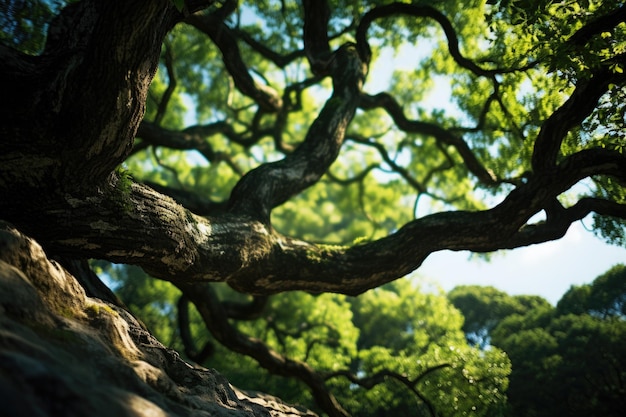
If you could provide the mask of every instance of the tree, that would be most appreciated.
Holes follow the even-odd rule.
[[[562,314],[580,314],[585,313],[598,316],[602,318],[613,317],[626,317],[626,273],[626,265],[618,264],[613,267],[609,270],[595,279],[592,283],[579,286],[573,286],[568,291],[559,301],[557,305],[557,310]]]
[[[533,310],[550,307],[549,303],[544,299],[538,296],[511,296],[492,287],[473,286],[458,286],[448,293],[448,297],[454,306],[462,312],[465,319],[463,329],[470,344],[476,345],[484,349],[490,345],[490,333],[502,320],[514,314],[523,315]]]
[[[504,320],[493,332],[493,344],[504,350],[511,357],[512,369],[508,393],[512,416],[534,415],[539,416],[561,415],[578,416],[596,415],[617,416],[622,415],[624,404],[623,385],[626,378],[626,357],[624,353],[624,342],[626,334],[626,320],[614,318],[603,319],[586,314],[576,315],[572,314],[562,315],[554,314],[556,309],[522,316],[514,315]]]
[[[621,303],[626,293],[623,283],[624,265],[617,265],[587,285],[572,287],[559,301],[556,308],[545,302],[528,303],[525,309],[515,302],[521,297],[512,297],[488,287],[482,289],[476,286],[456,288],[448,294],[454,304],[469,318],[466,328],[470,332],[477,328],[481,329],[492,344],[506,352],[512,363],[508,393],[508,416],[546,416],[557,415],[580,416],[594,415],[617,416],[623,414],[624,400],[624,382],[626,378],[626,359],[624,341],[626,337],[626,322],[621,311]]]
[[[110,297],[86,269],[83,260],[91,258],[138,266],[155,278],[171,282],[192,302],[217,339],[282,375],[297,376],[309,386],[321,408],[331,415],[346,415],[316,372],[301,362],[286,361],[265,346],[234,331],[223,318],[254,313],[262,298],[224,306],[209,283],[224,282],[238,291],[259,297],[294,290],[355,295],[399,279],[417,268],[430,253],[444,249],[483,252],[518,247],[561,238],[571,223],[593,213],[595,230],[611,242],[624,243],[626,160],[624,153],[624,24],[626,9],[620,2],[477,1],[469,3],[444,2],[436,8],[420,4],[371,2],[250,2],[195,0],[124,2],[76,1],[62,7],[62,2],[13,0],[3,6],[0,79],[4,96],[0,106],[0,216],[36,239],[84,279],[86,286],[103,297]],[[408,43],[429,45],[429,54],[414,71],[395,73],[387,92],[370,91],[368,74],[383,50]],[[431,80],[444,76],[450,78],[456,113],[422,107]],[[181,111],[190,101],[195,107],[195,119],[189,122]],[[416,205],[430,202],[427,215],[416,216]],[[48,15],[57,15],[48,25],[42,25]]]

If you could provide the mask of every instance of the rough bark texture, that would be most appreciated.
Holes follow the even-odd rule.
[[[181,359],[177,353],[163,346],[132,316],[124,309],[88,296],[73,276],[54,261],[49,260],[39,245],[6,223],[0,221],[0,397],[2,401],[0,415],[13,417],[54,416],[133,416],[250,416],[316,416],[311,411],[284,404],[279,400],[265,394],[245,392],[233,387],[217,371],[192,366]]]

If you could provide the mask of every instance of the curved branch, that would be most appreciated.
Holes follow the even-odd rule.
[[[331,417],[345,417],[349,416],[325,386],[323,378],[314,370],[308,364],[290,359],[271,349],[260,340],[245,335],[229,324],[228,318],[210,284],[182,285],[176,284],[186,297],[195,304],[207,327],[215,338],[230,350],[252,357],[264,368],[276,375],[296,378],[309,386],[317,404]]]
[[[263,277],[253,277],[236,274],[228,280],[230,285],[244,292],[259,293],[300,289],[312,292],[337,292],[354,295],[379,286],[405,275],[418,268],[429,254],[442,249],[487,252],[499,249],[508,249],[557,239],[563,236],[568,226],[586,213],[576,212],[584,207],[588,210],[599,209],[605,214],[610,207],[613,214],[621,213],[621,207],[607,202],[601,204],[597,201],[592,205],[586,202],[569,210],[570,217],[561,217],[560,223],[554,218],[544,227],[523,227],[531,217],[542,210],[550,207],[555,198],[582,179],[592,175],[611,175],[623,179],[626,172],[626,157],[614,151],[591,150],[570,156],[553,175],[530,178],[527,183],[512,191],[503,202],[489,210],[474,212],[461,211],[437,213],[417,219],[405,225],[392,235],[369,243],[350,247],[320,247],[304,242],[278,237],[269,258],[258,266],[258,271],[263,271]],[[274,269],[273,265],[280,265],[280,270]]]
[[[310,323],[304,323],[295,330],[281,329],[273,319],[267,318],[267,328],[272,330],[280,344],[285,348],[285,337],[289,337],[293,339],[300,339],[304,333],[317,328],[324,328],[329,330],[335,337],[333,338],[329,336],[325,339],[319,338],[315,338],[308,343],[306,357],[309,357],[309,350],[316,344],[325,342],[329,345],[338,339],[339,335],[335,328],[331,324],[325,323],[320,323],[311,325]]]
[[[603,32],[612,30],[621,23],[626,22],[626,5],[622,5],[621,7],[586,24],[575,32],[568,40],[567,42],[574,45],[583,46],[590,41],[592,37]]]
[[[363,138],[355,135],[351,135],[350,140],[363,145],[372,147],[376,149],[385,163],[390,167],[392,171],[398,174],[413,188],[420,193],[427,193],[427,187],[410,174],[407,169],[397,164],[393,158],[389,154],[383,144]]]
[[[437,213],[411,221],[389,236],[372,242],[347,247],[319,246],[279,235],[267,225],[244,214],[229,214],[207,219],[194,215],[163,195],[138,184],[124,184],[128,180],[112,179],[111,188],[104,193],[80,198],[70,195],[52,205],[32,207],[30,211],[23,205],[1,207],[5,215],[57,253],[102,259],[141,266],[152,276],[177,283],[224,281],[241,292],[262,295],[292,290],[302,290],[310,292],[334,292],[355,295],[402,277],[419,267],[430,253],[443,249],[482,252],[512,248],[559,238],[571,223],[592,211],[626,218],[623,207],[614,203],[586,199],[561,214],[553,208],[555,198],[583,178],[593,175],[610,175],[626,181],[626,157],[614,151],[595,149],[572,155],[559,165],[554,175],[533,176],[509,194],[502,203],[489,210],[474,212],[462,211]],[[524,226],[532,216],[544,209],[552,212],[546,225]]]
[[[56,259],[70,274],[76,278],[89,297],[94,297],[119,307],[129,312],[131,311],[122,301],[98,276],[91,268],[86,259],[72,259],[60,257]]]
[[[189,309],[189,299],[184,294],[180,296],[177,305],[177,318],[180,335],[184,348],[185,355],[195,362],[200,364],[206,361],[214,352],[214,347],[211,342],[207,342],[204,346],[201,351],[197,351],[190,328]]]
[[[397,127],[405,132],[416,133],[431,136],[440,142],[445,144],[454,146],[464,161],[469,171],[473,174],[486,185],[494,185],[498,183],[492,172],[488,170],[482,165],[466,142],[462,138],[443,128],[435,124],[425,122],[409,120],[396,100],[389,93],[380,93],[373,96],[362,93],[359,107],[366,110],[380,107],[384,109],[392,118]]]
[[[361,56],[364,61],[369,62],[371,58],[371,50],[367,38],[367,31],[374,20],[400,14],[416,17],[426,17],[435,20],[442,28],[448,40],[448,47],[450,54],[457,64],[477,75],[484,76],[491,78],[499,71],[483,69],[467,58],[462,55],[459,49],[459,41],[455,30],[447,17],[437,10],[429,6],[421,6],[405,3],[392,3],[387,5],[376,7],[365,14],[357,29],[356,35],[357,47]]]
[[[194,339],[191,332],[189,314],[189,307],[190,299],[183,293],[177,303],[177,318],[180,335],[184,346],[185,354],[191,359],[197,363],[203,363],[214,353],[215,347],[210,341],[205,343],[204,347],[199,351],[196,349]],[[224,316],[222,319],[253,320],[259,317],[265,306],[268,298],[262,297],[255,297],[251,303],[222,302],[215,297],[215,301],[221,303],[220,311],[222,311]]]
[[[333,93],[310,128],[302,144],[292,153],[282,160],[262,165],[246,174],[233,189],[230,201],[231,212],[246,215],[268,224],[271,210],[302,190],[317,182],[336,158],[343,142],[347,126],[354,116],[359,99],[360,90],[363,84],[365,75],[365,68],[352,45],[345,45],[335,52],[330,68],[333,81]]]
[[[342,185],[348,185],[362,182],[369,173],[375,169],[380,168],[378,164],[371,164],[364,168],[363,168],[361,172],[349,178],[340,178],[336,176],[336,175],[329,171],[326,174],[329,180],[337,184]]]
[[[510,241],[511,248],[525,246],[532,244],[558,239],[564,236],[571,224],[576,221],[581,220],[589,214],[593,212],[601,215],[617,217],[626,219],[626,205],[596,198],[583,198],[574,205],[568,208],[562,208],[556,212],[553,211],[546,221],[535,224],[524,226]]]
[[[169,82],[167,87],[160,100],[154,120],[154,124],[160,125],[162,120],[165,115],[166,110],[172,95],[176,88],[177,82],[174,68],[173,63],[173,56],[168,42],[164,43],[165,48],[164,57],[166,69],[168,76]]]
[[[560,163],[559,167],[560,171],[569,177],[571,176],[577,181],[583,178],[595,175],[605,175],[614,177],[626,184],[626,155],[614,150],[599,148],[592,148],[583,150],[568,156]]]
[[[279,68],[284,68],[297,59],[305,56],[305,52],[302,50],[293,51],[285,55],[282,55],[272,50],[265,44],[258,41],[245,31],[241,30],[233,30],[233,34],[235,35],[251,47],[255,51],[265,58],[271,61]]]
[[[610,84],[615,83],[619,80],[624,81],[624,76],[613,74],[608,70],[602,70],[594,74],[590,79],[580,81],[567,101],[552,114],[543,124],[535,142],[531,161],[534,173],[543,173],[554,169],[561,147],[562,142],[571,129],[580,125],[584,119],[590,115],[595,108],[601,96],[607,92]]]
[[[328,36],[328,24],[330,17],[330,10],[326,0],[303,0],[304,14],[304,20],[303,37],[305,48],[305,53],[309,61],[312,73],[316,75],[320,75],[326,73],[332,56]],[[363,61],[368,62],[368,60]]]
[[[195,14],[188,17],[185,21],[202,32],[208,35],[211,39],[218,47],[222,53],[225,66],[229,73],[233,78],[236,86],[241,92],[254,100],[264,111],[272,113],[277,112],[282,106],[282,100],[275,90],[269,87],[256,83],[250,74],[246,65],[242,58],[237,42],[237,38],[233,32],[223,21],[223,16],[214,14],[202,15]]]
[[[325,381],[338,376],[342,376],[346,378],[351,382],[364,388],[369,390],[378,385],[385,382],[387,378],[391,378],[397,380],[406,387],[426,405],[429,411],[432,416],[437,416],[434,406],[416,387],[419,381],[431,373],[444,368],[452,367],[452,364],[444,363],[429,368],[412,380],[406,376],[389,370],[380,371],[370,376],[362,377],[358,377],[349,371],[338,371],[330,373],[325,376]]]
[[[254,296],[252,301],[248,303],[244,303],[231,301],[221,301],[222,307],[226,315],[229,319],[242,320],[254,320],[260,317],[266,306],[268,301],[268,296]]]

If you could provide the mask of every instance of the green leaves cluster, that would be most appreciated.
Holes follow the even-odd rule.
[[[47,27],[49,22],[68,1],[58,0],[39,1],[35,0],[8,0],[0,9],[0,43],[14,47],[28,54],[34,55],[41,52],[45,44]]]
[[[496,346],[506,352],[512,363],[508,396],[508,416],[550,416],[554,415],[585,416],[591,415],[618,416],[623,412],[623,383],[626,378],[626,285],[626,266],[618,264],[589,284],[571,288],[554,307],[543,300],[509,296],[492,288],[460,287],[450,292],[449,298],[467,316],[465,327],[469,340],[475,340],[474,334],[482,334],[483,346]]]
[[[391,370],[405,376],[411,381],[417,380],[416,389],[431,402],[438,415],[496,415],[506,401],[507,376],[510,371],[510,363],[507,356],[497,348],[485,353],[467,344],[461,330],[464,317],[441,295],[424,293],[409,281],[404,280],[373,290],[353,300],[354,321],[360,329],[359,350],[356,372],[371,375],[384,370]],[[423,404],[411,395],[405,386],[389,379],[389,383],[368,391],[356,391],[349,403],[362,410],[355,415],[378,415],[382,413],[395,413],[399,415],[415,415],[428,414]]]
[[[354,416],[369,416],[393,412],[408,416],[428,414],[430,406],[439,415],[463,415],[494,416],[505,406],[510,363],[506,354],[497,347],[484,351],[467,343],[462,330],[463,318],[442,294],[425,293],[407,279],[374,290],[356,298],[333,294],[311,295],[295,292],[272,296],[258,319],[232,322],[242,334],[261,340],[269,347],[287,358],[306,362],[322,375],[327,375],[326,386]],[[118,295],[161,341],[180,352],[184,352],[176,320],[176,306],[180,292],[168,283],[152,279],[139,269],[100,263],[97,270],[111,279]],[[303,404],[313,409],[317,407],[307,387],[296,379],[278,377],[259,367],[252,359],[224,348],[208,333],[196,311],[192,307],[190,327],[198,350],[208,343],[213,343],[214,353],[203,365],[219,369],[232,383],[240,388],[270,392],[289,402]],[[246,297],[234,292],[223,285],[216,285],[221,301],[246,301]],[[375,377],[380,382],[367,389],[340,376],[340,372],[349,372],[365,382]],[[401,378],[380,377],[380,372],[397,375]],[[412,381],[413,389],[401,381]]]

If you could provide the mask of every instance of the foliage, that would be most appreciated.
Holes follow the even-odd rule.
[[[557,311],[561,314],[581,314],[585,313],[605,319],[612,317],[626,319],[626,265],[620,264],[615,266],[595,279],[592,283],[580,286],[573,286],[569,290],[560,300],[557,305]]]
[[[466,329],[482,328],[487,335],[492,346],[496,346],[506,352],[512,363],[508,396],[511,416],[524,416],[528,415],[545,416],[557,415],[583,416],[592,415],[615,416],[621,415],[624,404],[623,384],[626,379],[626,357],[625,353],[626,327],[623,311],[624,298],[626,294],[624,275],[626,265],[616,265],[589,284],[571,288],[561,299],[555,308],[544,302],[515,310],[516,298],[496,291],[492,288],[468,287],[459,287],[450,292],[449,296],[467,317]],[[495,312],[488,314],[489,306],[493,306]]]
[[[461,329],[463,318],[442,295],[424,293],[416,286],[407,281],[398,281],[356,298],[330,294],[313,296],[298,291],[272,296],[257,319],[236,321],[237,330],[248,336],[259,339],[289,360],[305,361],[323,375],[327,375],[327,386],[354,416],[371,416],[393,412],[408,416],[427,414],[430,406],[439,415],[460,415],[495,416],[505,407],[510,363],[506,354],[495,347],[485,352],[467,344]],[[176,329],[176,305],[180,293],[169,284],[151,279],[138,269],[98,264],[101,273],[106,273],[114,280],[117,293],[145,323],[149,329],[175,349],[184,352],[186,348]],[[222,347],[206,330],[199,315],[192,308],[190,326],[197,350],[210,343],[213,353],[201,364],[219,369],[234,385],[244,389],[269,391],[287,401],[317,408],[309,390],[299,381],[272,375],[249,358]],[[222,285],[217,290],[223,302],[245,301],[242,296]],[[346,372],[358,377],[363,386],[343,378]],[[421,397],[415,395],[405,381],[417,381],[414,387]],[[370,390],[367,385],[368,379],[377,382]]]
[[[6,10],[0,10],[0,42],[6,44],[17,47],[26,52],[32,54],[40,53],[43,49],[46,29],[49,22],[66,2],[62,0],[39,1],[35,0],[7,0],[1,7]]]
[[[448,293],[448,297],[454,306],[464,313],[465,320],[463,328],[469,343],[485,349],[490,343],[489,334],[503,319],[514,314],[523,315],[533,310],[549,307],[549,303],[541,297],[535,296],[511,296],[493,287],[467,286],[458,286]]]

